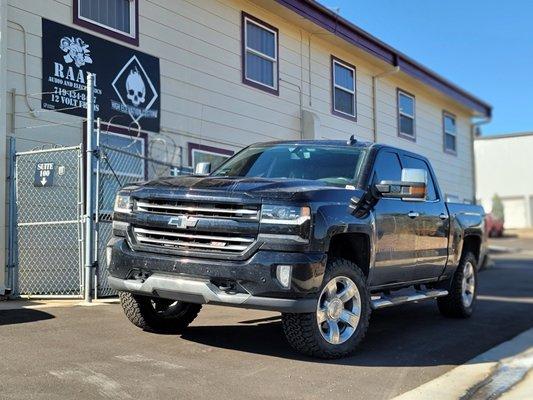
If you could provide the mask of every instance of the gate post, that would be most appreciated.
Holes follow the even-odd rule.
[[[8,223],[8,250],[7,273],[6,283],[11,290],[11,294],[18,294],[16,274],[16,267],[17,263],[16,258],[17,253],[16,232],[16,197],[15,193],[16,187],[16,142],[14,137],[10,137],[9,140],[8,161],[9,169],[9,185],[8,194],[9,198]]]
[[[91,286],[92,282],[94,255],[94,223],[93,214],[94,210],[93,187],[93,164],[94,150],[93,146],[94,114],[94,75],[88,72],[87,77],[87,102],[86,149],[86,188],[85,192],[86,196],[85,201],[85,257],[84,300],[91,303],[92,297]]]

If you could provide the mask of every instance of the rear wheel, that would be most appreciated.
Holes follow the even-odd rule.
[[[282,323],[285,335],[290,345],[303,354],[323,358],[339,358],[351,354],[364,336],[368,327],[370,314],[370,298],[363,272],[353,263],[343,259],[334,259],[328,263],[323,285],[317,303],[316,313],[282,314]]]
[[[469,252],[463,256],[451,282],[450,292],[447,296],[438,298],[437,301],[440,312],[445,316],[457,318],[466,318],[470,317],[473,311],[477,294],[477,277],[476,258],[473,253]]]
[[[201,309],[201,305],[165,299],[136,295],[126,292],[120,292],[119,295],[121,304],[128,319],[136,326],[144,330],[165,333],[181,333],[196,317]]]

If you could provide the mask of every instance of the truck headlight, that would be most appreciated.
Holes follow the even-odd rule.
[[[114,207],[114,212],[117,213],[124,213],[128,214],[132,212],[132,204],[130,195],[129,195],[119,192],[116,197]]]
[[[310,219],[310,207],[299,207],[279,205],[263,205],[261,212],[261,223],[268,224],[298,225],[302,224]]]

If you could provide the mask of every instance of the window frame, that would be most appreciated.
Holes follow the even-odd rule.
[[[354,65],[344,61],[333,55],[331,55],[331,62],[330,66],[331,70],[331,114],[348,119],[353,121],[357,121],[357,85],[356,81],[357,75],[357,70]],[[336,109],[335,104],[335,89],[337,88],[348,93],[353,94],[353,106],[354,114],[352,115],[342,111]],[[347,89],[342,86],[336,84],[335,75],[335,64],[337,64],[352,71],[353,73],[353,92],[351,92]]]
[[[241,50],[242,68],[241,66],[242,83],[260,90],[279,96],[279,29],[243,11],[241,12]],[[261,82],[248,78],[246,72],[246,56],[249,51],[254,54],[262,58],[269,60],[273,62],[274,85],[270,86]],[[251,23],[274,34],[275,42],[274,51],[275,49],[275,57],[273,58],[263,53],[248,47],[247,42],[247,23]]]
[[[94,20],[81,16],[80,0],[73,0],[73,23],[96,32],[119,40],[139,47],[139,0],[130,0],[130,27],[133,31],[129,33],[124,32]]]
[[[222,148],[215,147],[191,142],[188,142],[188,155],[189,165],[194,172],[195,166],[194,157],[195,153],[211,154],[212,155],[223,156],[227,159],[234,155],[234,151]]]
[[[443,148],[444,152],[453,155],[457,155],[457,120],[456,116],[452,113],[445,110],[443,110],[442,116],[443,138]],[[450,118],[454,120],[455,130],[455,132],[453,133],[446,131],[446,117]],[[446,135],[451,135],[455,137],[455,149],[448,148],[446,145]]]
[[[396,94],[397,112],[397,132],[398,136],[412,141],[416,143],[416,96],[400,88],[397,88]],[[402,95],[411,98],[413,101],[413,114],[412,116],[406,113],[400,111],[400,96]],[[413,135],[410,135],[401,131],[401,115],[408,118],[412,118],[413,122]]]

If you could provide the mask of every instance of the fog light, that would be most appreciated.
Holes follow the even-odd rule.
[[[276,271],[276,276],[279,283],[285,288],[290,288],[292,267],[291,265],[278,265]]]

